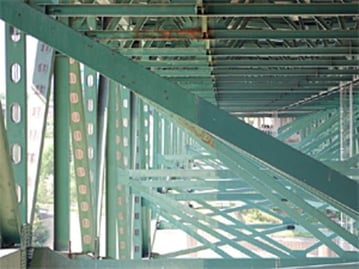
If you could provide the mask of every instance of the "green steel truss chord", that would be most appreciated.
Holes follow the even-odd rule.
[[[15,179],[13,174],[13,170],[10,158],[9,145],[7,141],[6,131],[4,122],[4,118],[1,101],[0,103],[0,168],[0,195],[1,199],[0,208],[0,249],[6,247],[13,246],[20,243],[20,230],[21,222],[19,208],[16,191],[16,184]]]
[[[119,102],[117,94],[119,85],[114,82],[110,80],[109,83],[109,92],[108,115],[107,127],[106,154],[106,224],[106,256],[116,259],[117,257],[117,237],[118,235],[116,226],[117,222],[116,215],[116,201],[124,198],[117,197],[117,158],[116,154],[117,152],[116,139],[118,135],[116,125]]]
[[[55,56],[54,79],[54,250],[60,251],[69,250],[70,230],[70,166],[69,115],[69,61],[67,57],[59,54]]]
[[[26,58],[25,54],[26,42],[25,34],[9,24],[6,24],[5,30],[6,68],[6,112],[7,132],[11,158],[13,166],[14,176],[17,183],[19,199],[19,203],[21,219],[21,223],[23,224],[27,223],[28,202],[27,192],[28,194],[27,181],[27,104],[26,81]]]
[[[137,168],[148,169],[149,167],[149,154],[150,148],[149,141],[150,137],[149,127],[150,129],[149,112],[150,108],[149,107],[142,99],[139,99],[139,137],[140,141],[139,145],[140,155],[141,160],[140,161],[140,167]]]
[[[152,121],[152,134],[151,138],[152,146],[151,148],[152,164],[150,168],[151,170],[154,169],[158,169],[160,166],[159,154],[161,149],[161,142],[159,141],[162,141],[161,137],[161,120],[158,111],[151,107]]]
[[[130,130],[131,126],[130,121],[130,91],[121,85],[119,85],[116,97],[117,102],[116,109],[115,125],[116,127],[116,155],[118,171],[117,184],[116,188],[117,190],[117,206],[116,210],[117,216],[118,242],[118,257],[123,260],[126,259],[130,259],[132,251],[131,220],[130,214],[131,210],[130,191],[127,183],[129,179],[128,171],[130,168],[130,163],[131,151],[130,147],[131,143],[131,137]]]
[[[325,67],[329,68],[330,67],[340,66],[345,67],[357,67],[357,60],[327,59],[308,59],[300,60],[296,59],[282,60],[281,61],[275,60],[259,61],[258,59],[254,59],[246,60],[248,59],[238,60],[226,60],[220,59],[218,60],[214,60],[211,64],[206,60],[198,60],[186,61],[182,60],[174,61],[167,60],[159,61],[153,60],[139,61],[143,66],[148,67],[164,68],[165,67],[179,68],[188,67],[196,67],[199,69],[207,69],[210,65],[217,69],[222,69],[231,67],[235,69],[245,67],[303,67],[301,68]]]
[[[54,108],[54,251],[71,251],[70,215],[70,199],[71,195],[70,190],[71,176],[70,169],[71,165],[70,136],[70,116],[69,112],[70,108],[70,103],[69,62],[69,58],[54,48],[55,52],[54,77],[54,98],[53,102]],[[64,24],[68,25],[70,21],[66,18],[59,20]],[[62,0],[68,2],[69,0]]]
[[[208,53],[215,58],[234,56],[256,57],[261,56],[303,56],[301,57],[310,56],[345,56],[349,54],[359,54],[359,47],[352,47],[348,48],[344,47],[324,47],[314,48],[304,47],[274,48],[270,47],[262,48],[227,48],[215,47],[204,50],[199,48],[143,48],[127,49],[119,48],[120,53],[126,56],[169,56],[196,56],[197,58],[206,57]]]
[[[70,57],[69,62],[70,66],[69,71],[70,93],[69,97],[70,101],[70,124],[73,156],[74,160],[75,177],[76,181],[77,197],[81,233],[82,251],[85,253],[90,252],[95,253],[95,221],[93,209],[93,204],[89,171],[88,148],[86,130],[86,123],[83,102],[83,94],[81,85],[80,68],[80,64]]]
[[[149,113],[150,109],[148,104],[147,104],[141,99],[138,100],[139,110],[139,120],[138,124],[139,130],[139,148],[138,152],[140,159],[140,164],[139,168],[145,169],[149,169],[150,165],[150,122]],[[151,249],[151,210],[146,200],[142,200],[142,207],[141,211],[142,217],[142,239],[143,257],[150,257]]]
[[[131,146],[133,154],[131,156],[133,164],[132,165],[133,169],[138,169],[145,165],[143,153],[144,153],[143,142],[142,138],[144,133],[143,134],[142,113],[142,103],[139,97],[131,93],[131,122]],[[132,250],[134,259],[141,259],[145,255],[143,245],[143,228],[142,224],[143,220],[142,208],[143,204],[143,200],[140,194],[131,189],[132,195],[132,214],[131,218],[132,222],[132,230],[133,246]]]
[[[109,99],[110,83],[110,79],[107,78],[100,74],[99,77],[98,91],[97,120],[97,169],[96,167],[97,172],[96,176],[98,180],[97,190],[95,190],[97,194],[97,201],[94,201],[97,203],[96,222],[96,231],[97,241],[100,238],[102,229],[101,226],[102,223],[103,209],[108,210],[103,203],[104,199],[106,184],[106,154],[107,132],[108,108]],[[96,247],[96,256],[99,256],[97,245]],[[106,248],[108,251],[108,246]]]
[[[42,154],[47,118],[49,108],[51,77],[53,73],[54,55],[54,50],[43,42],[38,42],[34,70],[32,83],[34,91],[28,92],[28,122],[32,122],[28,126],[28,132],[27,136],[28,142],[28,196],[29,210],[28,214],[30,215],[29,222],[33,223],[36,205],[36,198],[39,181],[39,173],[41,166],[40,162]]]
[[[356,30],[332,30],[328,31],[316,30],[275,30],[271,31],[253,30],[245,30],[241,31],[229,30],[213,30],[209,29],[205,37],[200,29],[182,29],[180,30],[139,30],[134,32],[130,31],[102,31],[96,30],[83,32],[83,34],[91,38],[97,39],[114,40],[155,40],[159,41],[165,40],[174,41],[190,39],[199,40],[245,40],[268,39],[324,39],[322,38],[331,39],[338,38],[343,39],[354,40],[358,38],[358,34]]]
[[[108,112],[109,92],[110,80],[102,75],[100,74],[99,78],[98,89],[97,121],[97,176],[98,182],[96,190],[97,201],[93,201],[97,204],[97,216],[96,214],[97,229],[96,234],[98,239],[100,237],[102,220],[102,212],[103,208],[104,194],[106,174],[106,152],[107,130]]]
[[[86,66],[84,66],[83,88],[85,115],[87,127],[88,159],[89,157],[89,169],[91,184],[92,195],[94,211],[94,213],[96,216],[98,211],[97,207],[98,193],[97,193],[99,182],[97,170],[97,105],[98,97],[97,99],[98,81],[97,72],[90,68]],[[96,230],[97,228],[97,222],[96,224]]]
[[[214,16],[218,17],[231,16],[268,16],[290,16],[292,15],[335,16],[339,15],[350,16],[357,14],[357,6],[355,3],[335,4],[337,3],[317,4],[313,3],[307,4],[288,4],[284,5],[266,4],[232,4],[220,3],[222,4],[203,3],[199,5],[188,3],[183,3],[179,4],[172,4],[168,5],[162,4],[151,4],[147,5],[139,4],[131,4],[93,5],[89,4],[73,5],[59,4],[57,5],[53,4],[41,5],[43,12],[49,15],[64,16],[109,16],[113,17],[120,16],[154,16],[158,17],[187,16]]]
[[[58,269],[62,268],[79,269],[83,269],[95,267],[112,269],[122,267],[127,268],[150,269],[154,269],[158,268],[169,269],[175,268],[180,269],[196,268],[201,269],[214,269],[218,268],[229,269],[237,268],[240,269],[255,268],[259,269],[274,268],[282,268],[295,267],[299,269],[310,268],[309,266],[317,265],[316,268],[345,269],[356,269],[358,264],[357,259],[341,258],[318,258],[308,259],[304,258],[292,259],[278,259],[274,258],[262,259],[229,259],[225,262],[221,259],[160,259],[158,260],[154,259],[138,261],[132,260],[119,261],[108,259],[97,260],[87,259],[81,256],[74,259],[70,259],[64,255],[60,255],[45,248],[35,249],[33,260],[30,269],[34,269],[53,268]]]

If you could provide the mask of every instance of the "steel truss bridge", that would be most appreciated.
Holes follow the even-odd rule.
[[[5,59],[1,63],[5,72],[5,97],[0,121],[0,268],[313,268],[357,268],[359,261],[359,97],[358,84],[359,28],[358,1],[352,0],[121,0],[34,1],[0,0],[0,19],[5,22],[5,33],[0,42],[5,42]],[[48,114],[53,114],[53,156],[47,157],[54,160],[53,185],[53,248],[34,247],[32,238],[42,168],[40,163],[46,133],[51,126],[45,122]],[[70,235],[71,184],[74,185],[81,251],[74,254]],[[181,231],[181,238],[188,238],[191,244],[174,250],[179,240],[166,235],[163,241],[168,250],[156,251],[157,238],[169,231]],[[244,122],[259,121],[265,117],[272,118],[279,126],[271,135]],[[293,233],[292,242],[304,234],[311,243],[303,247],[287,244],[278,237],[284,233]],[[258,212],[269,216],[265,222],[251,222],[243,217],[245,212]],[[39,39],[37,50],[29,50],[26,35]],[[33,76],[29,76],[27,60],[31,55],[35,57]]]

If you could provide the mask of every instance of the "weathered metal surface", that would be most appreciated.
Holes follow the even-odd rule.
[[[350,198],[358,195],[358,184],[320,163],[296,151],[272,138],[267,136],[215,107],[211,104],[186,92],[181,88],[166,80],[162,79],[123,56],[114,52],[100,44],[81,35],[43,15],[22,3],[1,1],[1,6],[10,12],[0,12],[1,17],[10,21],[25,30],[43,39],[50,44],[68,53],[113,79],[122,83],[141,95],[158,104],[172,112],[208,131],[261,160],[325,194],[355,212],[359,210],[358,200]],[[75,42],[70,44],[56,39],[65,37]],[[35,18],[30,22],[25,19],[29,16]],[[295,159],[296,162],[287,163],[289,158]],[[317,180],[312,180],[314,172]],[[82,44],[77,47],[72,44]],[[340,185],[341,192],[337,193]],[[43,25],[39,29],[37,25]],[[304,171],[302,167],[308,168]],[[143,78],[138,81],[138,77]]]
[[[237,3],[233,4],[221,3],[203,3],[199,6],[191,3],[167,4],[151,4],[147,5],[141,4],[130,4],[95,5],[85,4],[77,5],[55,4],[51,4],[44,5],[43,11],[48,15],[65,16],[109,16],[113,17],[118,16],[152,16],[159,17],[182,16],[214,16],[218,17],[231,16],[285,16],[298,15],[296,16],[306,15],[319,16],[356,15],[357,5],[354,3],[339,4],[335,3],[321,3],[276,5],[263,3],[249,4],[245,4]]]

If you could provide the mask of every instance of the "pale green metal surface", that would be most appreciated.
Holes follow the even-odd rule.
[[[97,72],[85,66],[84,65],[83,84],[82,82],[83,88],[84,106],[86,122],[88,150],[89,165],[89,169],[92,195],[94,212],[96,217],[98,211],[97,206],[97,201],[98,193],[97,193],[99,181],[97,171],[97,109],[98,81]],[[96,227],[97,230],[97,224]]]
[[[64,26],[43,15],[22,3],[2,1],[1,6],[9,11],[1,13],[1,17],[17,25],[24,30],[32,34],[94,68],[113,79],[119,81],[141,95],[158,104],[185,119],[195,124],[254,156],[316,189],[353,211],[358,212],[358,201],[351,198],[358,195],[358,184],[332,170],[320,163],[257,131],[224,112],[206,102],[187,93],[181,88],[167,81],[160,78],[119,54],[117,54],[97,43],[76,33]],[[66,36],[76,44],[83,44],[79,46],[73,46],[73,44],[55,41],[57,37],[61,37]],[[287,164],[288,158],[296,159],[295,163]],[[31,22],[25,21],[28,16],[35,17]],[[313,171],[316,175],[316,180],[311,180]],[[157,93],[155,94],[147,90],[148,88],[152,89]],[[35,25],[44,25],[40,29]],[[339,184],[341,192],[337,193]],[[276,155],[270,152],[275,149]],[[260,146],[257,141],[262,141]],[[138,81],[138,77],[143,78]],[[306,166],[306,170],[301,169]],[[52,33],[51,37],[47,34]]]
[[[310,94],[300,96],[295,93],[301,89],[295,88],[285,94],[279,93],[267,96],[259,95],[260,99],[266,101],[261,104],[258,100],[250,101],[251,96],[242,95],[237,97],[236,104],[228,104],[225,98],[227,94],[220,82],[234,78],[233,67],[237,73],[244,71],[248,74],[252,72],[261,77],[268,71],[277,74],[266,79],[270,81],[301,81],[301,78],[290,78],[282,74],[289,72],[297,74],[305,72],[304,66],[318,65],[322,67],[309,73],[315,77],[324,72],[329,72],[328,80],[334,78],[333,74],[351,72],[358,73],[355,61],[357,54],[357,44],[356,23],[353,13],[357,13],[357,4],[351,0],[345,3],[287,3],[283,5],[279,2],[265,3],[261,2],[245,3],[207,2],[201,3],[165,3],[157,1],[144,4],[117,1],[111,5],[102,3],[92,6],[85,0],[83,4],[71,5],[48,5],[43,2],[39,10],[44,10],[45,6],[57,14],[61,13],[70,19],[72,27],[83,32],[96,31],[109,37],[103,42],[114,50],[125,51],[125,55],[137,55],[131,58],[140,61],[148,61],[148,57],[138,56],[135,51],[145,49],[156,50],[164,48],[163,52],[153,54],[150,60],[156,63],[169,61],[175,63],[177,67],[164,72],[173,72],[178,76],[189,72],[191,76],[196,76],[203,72],[202,67],[210,68],[211,73],[205,73],[213,84],[208,93],[199,95],[231,112],[252,113],[253,109],[266,110],[288,110],[288,105],[296,104],[295,100],[305,100]],[[151,31],[164,40],[143,42],[111,40],[116,35],[141,36],[143,32],[151,39]],[[231,40],[237,35],[246,35],[255,33],[279,36],[274,39],[251,39]],[[226,37],[222,40],[213,39],[201,50],[201,42],[196,42],[195,38],[205,39],[217,32]],[[164,54],[169,50],[180,51],[189,51],[199,49],[201,53],[187,57],[188,53],[174,56]],[[292,35],[296,33],[303,36],[313,34],[311,39],[285,39],[285,35]],[[131,10],[137,14],[126,13],[132,21],[121,20],[121,13],[117,9],[127,12]],[[288,114],[305,110],[303,105],[289,107]],[[192,60],[206,60],[195,68],[188,67]],[[313,91],[319,93],[329,88],[319,83]],[[84,14],[66,15],[66,10],[82,10]],[[170,38],[177,35],[188,36],[183,41],[176,41]],[[254,57],[257,61],[250,61],[247,66],[240,67],[240,63]],[[165,70],[160,66],[150,68],[162,75]],[[190,10],[189,17],[181,17],[180,10]],[[350,32],[354,35],[351,41],[346,40],[343,35]],[[336,82],[351,80],[343,77],[336,77]],[[151,11],[152,19],[148,21],[146,9]],[[285,55],[293,56],[293,63],[289,63]],[[226,78],[218,76],[219,71],[228,74]],[[330,39],[320,38],[321,35],[333,35]],[[317,106],[313,109],[319,110],[323,104],[316,102]],[[294,63],[300,63],[299,68],[290,67]],[[319,99],[328,100],[327,96],[321,95]],[[106,17],[106,10],[111,12],[111,17]],[[332,70],[333,65],[343,66]],[[87,19],[80,15],[92,15]],[[261,68],[253,70],[253,64]],[[315,79],[304,78],[315,83]],[[251,78],[246,77],[246,81],[251,82]],[[132,23],[134,28],[127,26]],[[196,83],[197,88],[202,83]],[[250,99],[246,102],[241,100]],[[305,18],[300,16],[306,14]]]
[[[54,90],[54,172],[54,250],[60,251],[69,250],[70,230],[70,157],[71,155],[69,147],[70,143],[69,110],[69,62],[68,57],[61,55],[57,55],[55,58],[54,75],[55,73]]]
[[[206,1],[189,2],[175,1],[168,3],[164,1],[128,2],[81,1],[67,5],[32,1],[30,7],[24,3],[2,0],[0,4],[0,16],[90,66],[75,70],[77,83],[83,71],[83,84],[76,83],[77,93],[84,87],[84,111],[80,113],[83,135],[89,139],[88,171],[94,214],[93,226],[96,233],[93,248],[80,250],[93,253],[93,258],[73,256],[68,260],[44,250],[36,250],[33,267],[124,267],[217,268],[259,268],[315,265],[325,266],[358,260],[358,184],[347,177],[356,178],[358,159],[358,122],[353,120],[354,157],[340,162],[343,125],[338,123],[338,91],[343,84],[353,82],[354,101],[357,99],[357,67],[358,41],[355,2],[286,4],[275,1],[268,4],[256,1],[252,4]],[[64,57],[63,65],[57,63],[55,104],[56,144],[55,155],[57,159],[55,195],[55,245],[57,250],[67,250],[69,205],[68,188],[68,141],[62,140],[69,132],[65,122],[69,111],[65,99],[74,100],[66,91],[68,68]],[[298,133],[301,141],[286,146],[244,124],[214,106],[240,116],[300,117],[287,127],[280,129],[279,139],[285,140]],[[172,249],[172,238],[167,251],[160,248],[163,235],[175,229],[187,233],[187,247]],[[293,241],[303,233],[313,244],[298,248],[282,241],[281,233],[294,233]],[[252,210],[266,213],[272,220],[253,224],[242,216]],[[223,260],[166,260],[175,257],[198,257],[204,253]],[[315,259],[311,255],[340,256],[334,259]],[[103,239],[101,225],[106,225],[106,248]],[[97,259],[102,255],[123,261]],[[350,268],[356,265],[348,263],[337,266]],[[89,224],[81,220],[82,232]],[[66,26],[57,24],[53,19],[65,22]],[[132,94],[118,81],[132,89]],[[154,261],[139,261],[148,257]],[[358,117],[355,106],[353,118]],[[290,145],[302,152],[291,150]],[[104,212],[107,220],[100,219]],[[138,261],[125,261],[134,258]]]
[[[318,199],[313,197],[311,198],[304,193],[301,193],[300,189],[292,188],[295,186],[282,186],[272,178],[283,177],[275,173],[273,175],[266,169],[256,167],[252,162],[245,159],[226,145],[217,140],[213,148],[218,150],[217,157],[224,161],[231,169],[235,173],[246,182],[250,185],[254,186],[263,196],[268,197],[270,201],[283,210],[296,221],[298,225],[302,225],[316,237],[340,255],[351,255],[350,253],[346,253],[335,244],[329,240],[326,235],[320,233],[315,223],[306,222],[306,213],[319,220],[326,227],[330,228],[336,234],[341,236],[356,246],[358,242],[356,236],[330,221],[321,213],[319,208],[314,208],[312,204],[309,200]],[[297,210],[282,202],[288,199],[305,213],[301,217],[292,212]],[[195,194],[188,194],[187,200],[201,201],[199,196],[197,199]],[[266,178],[267,187],[260,183],[260,178]],[[169,200],[164,200],[160,204],[170,205]],[[191,185],[192,181],[187,181],[190,186],[196,189],[198,185]],[[147,197],[151,202],[154,198],[155,194],[151,194],[151,197]],[[240,163],[241,171],[235,172],[238,168],[235,168]],[[192,132],[197,136],[196,130],[192,128]],[[182,185],[172,184],[177,188]],[[249,199],[243,197],[247,204]],[[173,207],[170,212],[176,212]],[[310,253],[310,248],[304,253]],[[252,181],[257,178],[259,182]],[[352,253],[354,258],[358,255]],[[210,227],[218,227],[215,224]],[[164,186],[171,186],[171,184],[168,185],[164,184]],[[207,148],[211,151],[211,146]],[[166,195],[170,198],[170,193]],[[256,203],[255,207],[260,206]],[[233,184],[231,189],[235,188]],[[240,197],[242,194],[236,194]],[[299,252],[298,255],[304,254]],[[195,218],[201,219],[199,216]],[[180,205],[175,206],[180,208]],[[287,197],[285,200],[283,197]]]
[[[117,168],[118,177],[117,178],[117,211],[118,243],[119,248],[118,251],[118,255],[120,259],[130,259],[132,256],[132,243],[131,224],[132,222],[131,217],[132,207],[130,190],[126,183],[129,179],[128,170],[130,168],[131,144],[131,136],[130,131],[131,127],[130,122],[130,91],[121,85],[117,92],[118,106],[116,110],[116,123],[117,133],[116,142],[117,146],[116,155],[116,159],[118,163]]]
[[[117,112],[116,107],[119,106],[117,97],[118,87],[119,87],[115,82],[111,81],[109,83],[109,90],[108,117],[108,125],[107,127],[108,131],[106,145],[106,156],[107,160],[106,175],[106,252],[108,257],[115,258],[117,257],[116,249],[117,243],[117,230],[116,225],[117,221],[116,214],[116,207],[118,199],[122,199],[119,197],[117,197],[117,180],[118,176],[117,171],[117,164],[116,147],[113,145],[116,145],[116,128]]]
[[[28,202],[27,197],[27,141],[26,137],[27,133],[27,120],[26,113],[27,109],[26,94],[26,59],[25,55],[26,41],[25,34],[9,24],[7,24],[5,28],[6,54],[6,77],[7,75],[6,86],[8,90],[6,97],[6,104],[7,108],[6,119],[7,132],[9,145],[9,149],[13,167],[14,175],[17,184],[21,219],[22,224],[27,223],[27,206]]]
[[[69,259],[61,254],[53,253],[49,250],[45,249],[36,249],[33,262],[30,266],[31,269],[52,268],[88,268],[92,267],[111,268],[117,268],[120,266],[137,269],[144,268],[205,268],[209,269],[214,268],[256,268],[284,268],[297,265],[297,263],[301,264],[299,268],[304,268],[309,265],[322,265],[324,266],[334,264],[338,268],[352,268],[358,264],[353,260],[333,258],[321,258],[313,259],[310,261],[303,259],[298,259],[298,261],[294,261],[290,259],[277,260],[277,259],[256,260],[250,259],[242,260],[244,259],[232,259],[224,263],[219,259],[189,259],[185,260],[181,259],[163,260],[133,261],[98,260],[93,260],[82,257],[77,257],[74,259]]]
[[[296,4],[276,5],[261,3],[263,4],[239,5],[235,5],[227,3],[219,4],[204,3],[200,5],[185,2],[177,4],[154,4],[150,5],[136,4],[124,4],[102,5],[96,6],[87,4],[77,5],[68,5],[64,4],[56,5],[44,5],[44,12],[49,15],[66,16],[112,16],[110,17],[119,16],[163,16],[167,17],[172,16],[209,16],[213,15],[217,17],[232,16],[271,16],[310,15],[314,16],[319,15],[347,15],[345,16],[355,15],[358,8],[357,4],[353,3],[340,4],[336,3],[308,4]]]
[[[131,167],[135,169],[142,168],[146,165],[143,161],[143,155],[144,151],[143,142],[143,135],[142,112],[143,107],[142,102],[138,97],[130,93],[131,97],[131,101],[129,103],[130,107],[130,121],[133,125],[131,128],[131,147],[132,151],[131,158],[132,165]],[[147,254],[144,253],[144,245],[142,224],[144,219],[142,208],[143,204],[143,199],[141,195],[137,192],[131,188],[132,199],[131,197],[132,204],[131,219],[131,229],[133,245],[132,250],[134,260],[135,259],[140,259]]]
[[[70,103],[70,125],[72,149],[74,163],[77,197],[78,208],[81,233],[82,251],[86,253],[89,252],[95,252],[95,214],[93,210],[93,203],[91,187],[89,163],[88,154],[88,150],[85,113],[84,110],[83,93],[81,85],[80,64],[70,57],[69,62],[69,75],[70,91],[69,95]]]

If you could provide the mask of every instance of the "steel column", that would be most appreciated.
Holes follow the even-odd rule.
[[[6,89],[6,112],[7,132],[11,158],[13,166],[14,175],[17,183],[17,190],[19,201],[21,220],[22,224],[28,223],[28,198],[27,194],[28,190],[27,185],[27,102],[26,79],[26,56],[25,52],[26,44],[26,39],[25,34],[20,31],[16,28],[8,24],[7,23],[5,32],[6,50]]]
[[[71,58],[69,59],[69,73],[70,93],[69,97],[70,101],[70,124],[72,148],[74,164],[76,184],[78,209],[79,215],[81,233],[82,251],[86,253],[89,252],[95,253],[96,230],[93,203],[90,178],[88,152],[86,121],[85,117],[82,86],[81,84],[80,65],[78,62]]]
[[[54,83],[54,250],[63,251],[68,249],[69,245],[70,233],[69,229],[70,223],[70,168],[70,153],[69,149],[70,143],[69,134],[70,132],[69,123],[69,60],[66,56],[60,55],[55,56]]]

